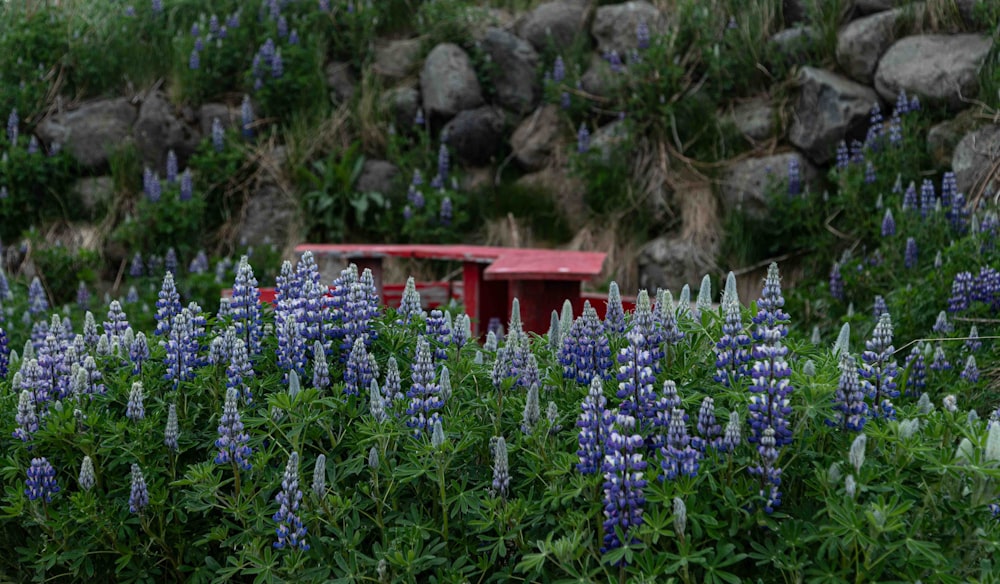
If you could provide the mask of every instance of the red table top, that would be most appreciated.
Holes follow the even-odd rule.
[[[306,243],[295,247],[296,252],[310,251],[319,254],[330,254],[347,258],[375,258],[394,257],[486,263],[491,264],[484,272],[484,280],[591,280],[599,275],[606,257],[605,252],[586,252],[544,249],[532,249],[469,245],[405,244],[320,244]]]

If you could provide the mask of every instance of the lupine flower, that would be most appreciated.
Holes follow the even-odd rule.
[[[966,271],[958,273],[954,276],[948,310],[951,312],[961,312],[969,308],[973,287],[973,277],[971,273]]]
[[[144,404],[143,385],[139,380],[132,384],[127,405],[126,417],[134,421],[142,420],[144,417]]]
[[[355,341],[346,365],[344,376],[345,385],[343,390],[346,395],[359,395],[363,389],[369,386],[374,377],[370,367],[368,354],[363,339],[359,338]]]
[[[386,400],[395,401],[405,397],[401,390],[401,378],[397,362],[394,356],[390,356],[387,363],[385,379],[383,386],[383,392]]]
[[[275,499],[280,505],[279,511],[271,518],[279,525],[276,529],[277,541],[273,543],[273,548],[280,549],[287,547],[297,548],[306,552],[310,547],[305,540],[307,530],[298,515],[298,510],[303,494],[298,485],[298,474],[299,458],[298,453],[293,451],[288,460],[282,482],[282,488],[277,494]]]
[[[947,335],[954,331],[954,327],[948,320],[946,311],[940,311],[935,323],[932,328],[932,331],[943,335]]]
[[[129,501],[129,509],[132,514],[141,514],[143,510],[149,503],[149,498],[147,486],[141,469],[138,464],[133,463],[131,466],[131,485]]]
[[[836,168],[840,171],[847,170],[850,161],[848,148],[846,142],[842,140],[838,145],[836,153]]]
[[[288,25],[287,20],[283,15],[278,17],[277,22],[277,36],[280,38],[285,38],[288,34]]]
[[[176,407],[174,403],[169,404],[167,421],[164,436],[164,443],[167,448],[174,452],[178,451],[179,428]]]
[[[918,262],[918,249],[916,241],[914,237],[908,237],[906,243],[904,255],[904,268],[911,269],[916,267]]]
[[[189,61],[189,69],[196,72],[200,67],[200,55],[196,46],[190,54]]]
[[[192,196],[194,196],[194,184],[191,175],[191,168],[185,168],[183,173],[181,173],[181,188],[179,197],[181,201],[190,201]]]
[[[163,282],[156,304],[157,311],[155,317],[157,324],[155,331],[156,335],[165,335],[169,333],[172,319],[181,311],[182,307],[180,301],[180,296],[176,289],[173,273],[167,270]]]
[[[244,95],[241,106],[241,127],[244,138],[248,139],[253,137],[253,127],[255,120],[254,112],[249,95]]]
[[[13,295],[10,289],[9,283],[7,277],[0,265],[0,301],[13,299]],[[2,255],[2,251],[0,251],[0,255]]]
[[[960,375],[961,378],[973,384],[977,383],[979,379],[979,372],[974,355],[969,355],[964,368]]]
[[[330,382],[329,370],[326,358],[325,352],[320,341],[315,341],[313,349],[313,386],[317,389],[322,390],[328,387]]]
[[[687,416],[683,408],[674,408],[669,411],[669,422],[667,436],[660,441],[664,445],[660,448],[662,473],[659,480],[673,480],[682,475],[693,478],[697,475],[701,453],[692,446],[686,423]]]
[[[727,387],[746,374],[750,355],[749,346],[752,340],[745,333],[742,320],[741,307],[737,298],[723,298],[725,319],[722,329],[723,334],[715,347],[717,372],[714,379]]]
[[[450,197],[445,196],[442,200],[440,205],[439,218],[440,223],[444,226],[450,226],[453,218],[453,205]]]
[[[33,434],[39,430],[39,420],[36,411],[35,400],[31,390],[27,389],[23,389],[20,393],[15,420],[18,426],[13,433],[13,437],[26,442],[32,439]]]
[[[16,146],[19,132],[19,117],[16,109],[12,109],[8,117],[6,130],[8,142],[11,146]]]
[[[388,418],[386,412],[385,401],[381,393],[377,380],[374,377],[369,384],[369,412],[377,423],[385,422]]]
[[[81,489],[85,491],[89,491],[96,485],[96,477],[93,462],[90,456],[85,456],[82,462],[80,472],[78,478],[78,483]]]
[[[633,531],[643,523],[643,506],[645,502],[643,491],[647,484],[643,477],[647,465],[638,449],[645,443],[641,435],[631,434],[635,421],[628,416],[619,415],[609,433],[604,456],[602,469],[604,473],[604,537],[601,552],[606,553],[634,540]],[[619,540],[619,530],[622,532],[627,542]]]
[[[791,444],[791,431],[786,417],[792,412],[788,401],[792,390],[789,381],[791,370],[785,358],[789,351],[781,342],[787,331],[788,316],[781,308],[785,302],[781,294],[777,265],[772,263],[769,269],[762,296],[758,302],[759,312],[755,318],[754,343],[751,355],[754,360],[751,375],[753,380],[750,387],[749,421],[752,431],[748,439],[752,443],[758,443],[767,428],[773,429],[775,436],[775,447]]]
[[[894,351],[892,344],[893,329],[890,316],[887,311],[880,316],[872,338],[866,342],[866,349],[862,354],[862,364],[858,374],[863,378],[862,387],[871,402],[870,409],[874,418],[895,419],[895,410],[891,400],[899,396],[895,379],[897,372],[897,365],[892,359]]]
[[[194,378],[194,369],[200,365],[198,357],[199,337],[203,334],[197,325],[197,315],[191,312],[190,308],[183,308],[181,312],[174,317],[172,326],[166,340],[160,343],[166,347],[166,355],[164,361],[166,368],[165,379],[173,381],[175,390],[182,381],[188,381]]]
[[[528,389],[525,406],[523,412],[521,429],[527,435],[531,435],[541,416],[539,393],[539,389],[537,384],[532,384]]]
[[[582,123],[578,132],[578,138],[577,151],[581,154],[586,153],[590,147],[590,133],[587,128],[585,123]]]
[[[49,310],[49,305],[47,296],[39,278],[35,275],[30,284],[28,294],[28,311],[30,315],[35,316],[39,315]]]
[[[895,235],[896,231],[896,224],[890,209],[887,209],[882,220],[881,233],[883,237],[889,237]]]
[[[498,436],[493,446],[494,459],[493,460],[493,477],[490,492],[491,496],[506,499],[510,481],[508,453],[506,442],[503,436]]]
[[[236,274],[230,306],[232,310],[231,316],[238,335],[243,339],[250,354],[254,356],[260,354],[263,332],[262,314],[258,284],[247,256],[242,256]]]
[[[979,351],[982,347],[982,342],[979,336],[977,325],[972,325],[969,332],[966,340],[964,344],[967,350],[972,353]]]
[[[730,418],[726,426],[722,439],[718,448],[720,452],[731,453],[742,443],[742,427],[740,418],[738,412],[734,410],[730,414]]]
[[[844,283],[843,277],[840,271],[840,267],[839,263],[834,263],[833,267],[831,268],[829,280],[829,287],[831,295],[835,300],[842,301],[845,299]]]
[[[697,424],[696,428],[700,437],[696,442],[695,447],[703,453],[708,446],[717,449],[722,445],[722,427],[716,422],[714,401],[711,397],[707,396],[702,401],[699,411]]]
[[[10,350],[8,338],[5,330],[0,326],[0,379],[6,379],[9,371],[10,359]]]
[[[454,326],[452,330],[452,340],[459,350],[468,342],[471,336],[471,318],[465,313],[458,315],[455,319]]]
[[[611,334],[622,335],[625,331],[625,315],[619,288],[617,282],[612,281],[609,287],[606,315],[604,321],[604,327],[605,331]]]
[[[795,196],[801,194],[802,185],[801,182],[801,172],[799,159],[796,157],[789,158],[788,169],[788,195]]]
[[[166,165],[166,179],[168,183],[174,183],[177,181],[179,169],[178,168],[178,160],[176,154],[173,149],[169,149],[167,154]]]
[[[565,65],[562,56],[558,55],[555,60],[553,65],[552,74],[552,78],[555,83],[562,83],[565,78]]]
[[[775,445],[776,441],[774,429],[768,427],[764,431],[757,448],[760,459],[759,465],[747,469],[751,474],[760,477],[761,487],[759,494],[765,500],[764,507],[765,512],[769,514],[773,512],[774,508],[781,504],[781,494],[778,488],[781,483],[782,470],[776,466],[778,457],[778,451]]]
[[[227,384],[227,388],[235,389],[242,394],[244,403],[249,404],[254,400],[250,389],[248,383],[254,376],[254,372],[246,346],[246,344],[241,337],[235,337],[230,352],[230,362],[226,370]]]
[[[604,57],[608,62],[610,66],[611,71],[615,73],[619,73],[623,72],[625,68],[620,56],[616,50],[612,50],[609,52],[605,53]]]
[[[451,331],[447,329],[446,320],[442,311],[438,309],[433,309],[426,321],[426,333],[429,338],[435,340],[435,358],[441,360],[447,359],[447,347],[450,343],[450,339]]]
[[[423,127],[425,123],[425,118],[423,110],[420,106],[418,108],[414,118],[414,125],[418,127]]]
[[[564,370],[564,377],[577,380],[578,383],[587,384],[595,376],[605,379],[609,376],[609,370],[611,366],[611,352],[608,340],[604,333],[602,324],[594,308],[585,301],[583,315],[575,321],[569,333],[564,339],[558,358]]]
[[[932,181],[928,179],[924,179],[920,192],[920,209],[921,217],[926,218],[935,208],[935,189]]]
[[[840,380],[834,396],[834,409],[837,413],[832,421],[826,422],[833,426],[860,433],[866,422],[867,406],[864,400],[865,396],[859,381],[858,371],[854,357],[845,351],[840,354]]]
[[[922,344],[920,342],[912,348],[910,353],[906,358],[904,367],[909,371],[906,381],[906,391],[907,395],[923,395],[926,384],[927,377],[925,360],[922,351]]]
[[[326,456],[323,454],[318,454],[314,468],[311,489],[313,494],[317,500],[323,500],[326,493]]]
[[[943,409],[951,413],[956,413],[958,410],[957,400],[956,396],[952,394],[953,395],[946,395],[942,400],[942,405]]]
[[[650,34],[649,27],[644,19],[639,21],[636,27],[636,31],[637,45],[640,50],[644,50],[650,47]]]
[[[596,474],[603,464],[603,455],[611,415],[606,408],[607,403],[600,378],[596,377],[591,380],[589,391],[581,405],[581,413],[576,425],[579,429],[578,441],[579,445],[577,470],[582,474]]]
[[[249,460],[253,450],[248,446],[249,437],[244,431],[244,426],[242,422],[238,407],[239,393],[235,388],[228,388],[226,394],[223,413],[220,419],[218,429],[219,437],[214,444],[219,450],[215,460],[215,464],[227,464],[233,462],[244,470],[250,470],[252,466]]]
[[[642,334],[633,330],[628,336],[629,345],[620,350],[618,358],[619,367],[617,377],[619,382],[616,396],[621,400],[620,413],[634,417],[640,433],[645,433],[651,430],[658,413],[657,397],[654,390],[655,376],[652,367],[652,354],[645,347],[645,339]]]
[[[874,184],[877,180],[877,176],[875,168],[871,161],[867,161],[866,163],[864,180],[865,184]]]
[[[221,121],[217,117],[213,119],[211,130],[211,135],[213,147],[216,152],[222,152],[224,148],[224,130]]]
[[[194,274],[203,274],[207,272],[209,268],[208,259],[204,249],[198,251],[195,257],[191,262],[189,266],[189,273]]]
[[[664,356],[662,346],[664,339],[663,321],[658,323],[656,317],[653,313],[647,290],[640,290],[636,300],[636,306],[632,319],[632,331],[643,336],[645,340],[644,345],[651,355],[652,365],[654,372],[658,372],[661,368],[660,361]],[[567,334],[573,324],[571,311],[569,315],[570,327],[563,335]],[[660,310],[661,306],[659,302],[657,312],[665,315],[670,311]]]
[[[850,163],[858,165],[865,163],[864,144],[857,140],[853,140],[850,144]]]
[[[948,360],[942,345],[939,344],[935,349],[933,360],[930,366],[930,369],[936,371],[943,371],[951,369],[952,366]]]
[[[433,359],[429,344],[425,338],[421,336],[417,339],[416,357],[411,367],[412,373],[412,385],[406,395],[410,400],[406,413],[410,418],[406,425],[414,430],[414,434],[418,437],[439,419],[439,415],[437,411],[442,405],[439,396],[439,386],[434,382]]]
[[[883,296],[876,294],[873,306],[873,314],[875,319],[878,320],[882,314],[888,313],[888,310],[886,302]]]
[[[33,458],[27,473],[26,486],[25,493],[30,501],[41,499],[46,503],[51,502],[52,495],[61,491],[55,479],[56,475],[55,470],[45,457],[40,458]]]
[[[438,173],[437,177],[441,180],[442,185],[437,188],[443,188],[443,184],[447,181],[449,175],[450,159],[450,155],[447,147],[445,143],[446,138],[442,136],[442,142],[439,148],[438,155]]]

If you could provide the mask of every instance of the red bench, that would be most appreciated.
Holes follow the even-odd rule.
[[[417,244],[413,245],[321,244],[306,243],[296,247],[297,254],[309,251],[318,256],[331,255],[356,264],[360,270],[371,269],[377,287],[384,303],[390,297],[382,279],[382,261],[388,257],[456,261],[463,263],[462,301],[473,324],[473,334],[480,335],[491,318],[499,318],[505,325],[508,320],[510,304],[515,296],[520,300],[522,320],[526,331],[545,333],[549,328],[551,311],[560,309],[567,298],[573,303],[575,312],[579,314],[582,305],[581,282],[595,279],[601,273],[606,256],[604,252],[586,252],[465,245]]]

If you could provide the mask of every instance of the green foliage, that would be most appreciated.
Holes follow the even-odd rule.
[[[0,189],[4,189],[6,196],[0,199],[0,239],[7,241],[15,240],[25,229],[51,219],[75,219],[81,216],[81,205],[73,197],[69,188],[74,177],[75,163],[69,155],[64,152],[48,156],[40,150],[34,153],[28,151],[29,138],[22,133],[16,144],[10,144],[5,131],[0,137]]]
[[[101,258],[96,251],[85,249],[71,249],[61,245],[46,245],[36,234],[32,252],[32,259],[36,268],[45,276],[45,285],[51,295],[52,302],[59,304],[67,303],[74,299],[80,282],[92,287],[97,280],[101,266]]]
[[[178,184],[164,182],[162,197],[157,201],[151,201],[144,194],[135,202],[134,213],[116,228],[112,238],[122,243],[126,249],[162,256],[172,247],[182,258],[191,257],[203,245],[205,200],[197,195],[187,200],[181,198]]]
[[[194,175],[194,197],[203,201],[204,225],[202,240],[238,216],[244,202],[248,183],[257,168],[251,155],[253,149],[241,137],[239,131],[232,129],[224,133],[223,144],[221,151],[216,150],[209,135],[199,145],[194,155],[189,159],[188,164]]]

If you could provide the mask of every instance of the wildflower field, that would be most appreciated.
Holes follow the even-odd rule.
[[[446,43],[462,47],[483,104],[510,96],[504,73],[472,32],[485,13],[458,0],[411,1],[156,0],[131,4],[90,2],[0,4],[0,110],[8,117],[0,148],[0,582],[643,582],[695,584],[1000,583],[1000,226],[996,166],[964,193],[956,175],[928,154],[928,133],[957,114],[914,94],[861,106],[861,127],[849,131],[826,168],[786,144],[777,120],[765,139],[747,141],[722,115],[763,92],[777,104],[766,117],[781,118],[799,67],[835,68],[836,33],[850,11],[842,1],[816,2],[803,18],[814,30],[792,56],[770,41],[785,25],[778,0],[677,0],[676,29],[642,21],[622,34],[636,49],[598,56],[581,25],[570,43],[531,50],[538,96],[524,112],[551,110],[548,160],[516,169],[506,143],[488,156],[487,189],[467,188],[468,150],[444,138],[444,115],[401,99],[425,54]],[[240,218],[277,209],[301,223],[297,241],[477,241],[493,226],[521,221],[560,244],[603,226],[624,226],[609,239],[647,242],[706,210],[683,203],[695,185],[707,186],[714,249],[683,248],[709,257],[713,268],[697,288],[641,290],[606,279],[607,306],[563,307],[544,336],[523,331],[516,298],[506,323],[473,323],[455,303],[425,309],[411,278],[399,309],[382,306],[372,273],[351,266],[327,278],[311,253],[292,258],[261,229],[243,243]],[[56,140],[38,139],[63,97],[127,103],[126,139],[86,166]],[[714,207],[723,166],[789,150],[788,168],[770,168],[762,214]],[[1000,107],[1000,32],[980,76],[981,94],[967,117],[995,125]],[[158,119],[197,136],[140,152],[141,110],[159,101],[172,107]],[[556,185],[580,181],[578,216],[561,217],[560,200],[517,182],[556,168]],[[376,68],[375,45],[411,41],[414,62],[397,79]],[[369,161],[395,168],[385,192],[358,186]],[[65,245],[54,236],[85,222],[100,236],[92,248]],[[963,32],[958,12],[937,9],[926,31]],[[750,295],[738,293],[736,265],[767,268]],[[88,201],[71,186],[103,178],[109,191]],[[608,274],[632,273],[631,256],[614,255]],[[677,187],[658,208],[650,199],[660,170],[660,191]],[[608,65],[612,83],[595,87],[591,71]],[[996,6],[980,1],[975,15],[997,22]],[[262,304],[260,289],[274,284],[276,301]],[[636,295],[635,311],[622,310],[621,294]],[[535,3],[497,1],[514,11]],[[329,79],[345,69],[358,80]]]

